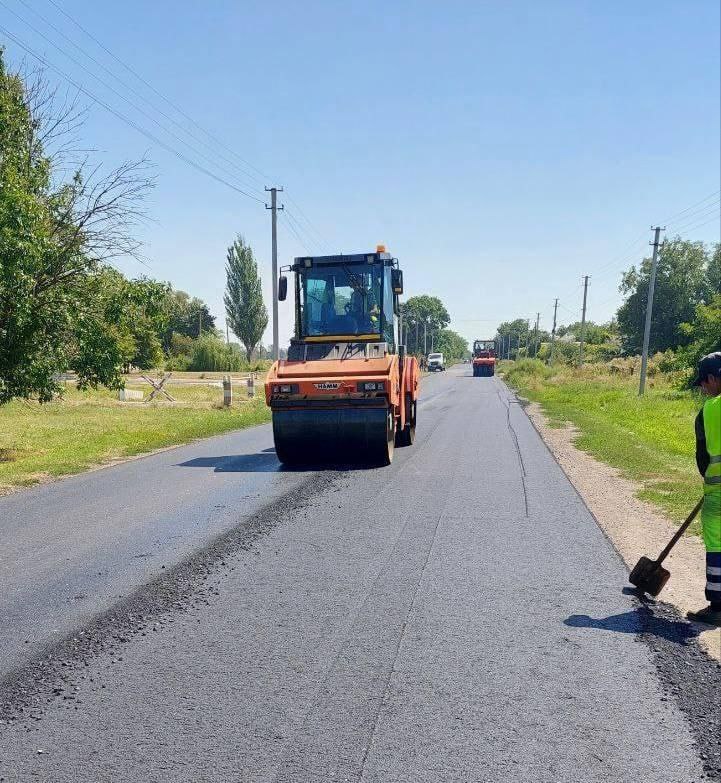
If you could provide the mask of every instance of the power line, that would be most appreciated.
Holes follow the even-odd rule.
[[[122,121],[150,140],[200,172],[246,197],[259,203],[264,203],[263,199],[257,197],[238,187],[222,177],[214,173],[163,141],[152,133],[121,113],[99,98],[89,90],[77,82],[62,70],[40,55],[5,28],[0,25],[0,30],[31,56],[40,62],[46,67],[54,71],[82,93]]]
[[[686,232],[692,231],[714,222],[719,222],[719,215],[714,215],[713,217],[698,224],[686,227],[684,230]]]
[[[294,226],[290,221],[286,219],[281,223],[295,238],[300,244],[307,252],[312,254],[313,251],[309,248],[305,241],[300,235],[297,231]],[[287,219],[287,217],[285,210],[283,213]]]
[[[13,11],[11,11],[16,17],[22,21],[32,30],[92,77],[102,85],[158,126],[164,132],[191,150],[194,154],[199,156],[213,166],[217,166],[216,162],[172,131],[166,127],[148,112],[91,71],[91,70],[46,36],[33,25],[25,20]],[[0,0],[0,5],[8,9],[6,3]]]
[[[204,133],[213,141],[235,157],[245,165],[257,173],[262,179],[257,181],[262,184],[273,179],[246,160],[199,124],[179,107],[159,91],[130,66],[117,56],[67,12],[54,0],[48,1],[72,23],[111,57],[161,99],[176,111],[195,127]]]
[[[294,226],[299,234],[305,237],[308,245],[314,245],[322,251],[322,248],[319,242],[311,236],[305,228],[301,225],[296,217],[288,210],[286,205],[285,213],[286,211],[286,217]]]
[[[721,190],[717,190],[704,198],[700,201],[690,206],[671,216],[665,220],[661,221],[661,223],[667,224],[671,221],[700,205],[720,194]]]
[[[672,229],[676,232],[685,231],[689,225],[705,218],[719,215],[719,210],[718,203],[721,203],[721,200],[711,208],[705,211],[694,213],[688,216],[679,224],[671,224],[675,227]]]
[[[303,218],[310,231],[320,240],[319,244],[323,245],[328,249],[330,249],[330,243],[327,242],[324,236],[320,233],[301,208],[295,199],[286,192],[286,198],[292,203],[293,203],[300,217]]]
[[[250,180],[259,180],[247,172],[230,158],[218,152],[216,147],[190,131],[168,114],[156,106],[139,91],[122,79],[100,61],[74,41],[60,29],[31,6],[24,0],[19,0],[22,4],[84,56],[133,94],[185,134],[207,148],[217,157],[234,167],[240,175]],[[48,38],[23,17],[11,10],[14,15],[35,32],[58,49],[70,59],[81,67],[85,67],[80,64]],[[7,8],[6,4],[0,0],[0,4]],[[137,110],[142,111],[138,107],[131,103]],[[180,140],[188,146],[186,141]],[[123,96],[126,101],[129,100]]]

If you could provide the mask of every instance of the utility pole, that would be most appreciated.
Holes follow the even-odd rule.
[[[553,363],[554,353],[555,336],[556,334],[557,318],[558,298],[555,299],[554,307],[553,326],[551,334],[551,340],[549,356],[549,365]]]
[[[277,211],[285,209],[283,205],[277,206],[277,192],[283,192],[283,188],[271,187],[272,188],[265,187],[265,191],[271,193],[271,205],[266,204],[265,207],[272,211],[272,295],[273,303],[272,308],[273,354],[272,359],[277,361],[279,357],[279,337],[278,314],[278,274],[277,251]]]
[[[417,318],[416,320],[415,341],[416,354],[418,353],[419,345],[419,322]]]
[[[639,395],[643,395],[645,391],[645,387],[652,316],[654,294],[658,260],[660,231],[665,230],[658,226],[652,229],[654,232],[654,240],[652,244],[653,248],[653,254],[648,293],[642,354],[639,388]]]
[[[538,355],[540,345],[539,336],[540,313],[538,311],[535,325],[534,344],[534,351],[535,349],[534,357],[537,357]]]
[[[531,338],[530,325],[530,319],[527,319],[526,345],[526,358],[530,358],[530,342]]]
[[[427,355],[427,321],[424,321],[424,355]]]
[[[587,305],[587,293],[589,277],[587,274],[584,278],[584,290],[582,316],[580,342],[579,357],[579,367],[583,365],[583,357],[585,334],[586,311]]]
[[[226,320],[226,344],[229,345],[229,327],[227,319]]]

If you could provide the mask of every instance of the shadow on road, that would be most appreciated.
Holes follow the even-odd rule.
[[[573,614],[563,621],[566,626],[577,628],[590,628],[610,631],[618,633],[641,634],[651,634],[679,644],[685,644],[699,635],[700,630],[690,623],[679,620],[670,620],[656,615],[647,607],[643,606],[623,613],[602,618],[595,618],[582,614]]]
[[[213,468],[216,473],[237,472],[241,473],[268,472],[278,472],[283,468],[277,460],[273,449],[272,453],[261,453],[245,455],[230,455],[194,458],[178,465],[182,467],[201,468]]]
[[[212,468],[215,473],[251,473],[274,472],[297,473],[318,472],[338,472],[363,471],[371,469],[383,469],[376,466],[362,463],[320,462],[310,462],[306,464],[295,466],[283,465],[276,459],[275,449],[271,448],[258,453],[246,455],[229,455],[195,458],[178,464],[179,467],[202,468]]]

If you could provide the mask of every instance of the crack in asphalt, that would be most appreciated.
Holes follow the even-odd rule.
[[[510,414],[511,409],[510,404],[501,394],[497,383],[495,390],[499,399],[506,410],[506,423],[512,439],[519,462],[521,474],[521,481],[523,492],[526,519],[529,517],[529,504],[526,480],[527,473],[520,445],[516,431],[511,423]]]

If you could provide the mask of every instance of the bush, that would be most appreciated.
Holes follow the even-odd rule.
[[[231,345],[227,345],[219,338],[210,334],[205,334],[194,341],[187,369],[193,371],[232,372],[242,371],[244,363],[243,358],[237,348]]]
[[[165,360],[164,366],[167,371],[177,371],[182,372],[190,370],[191,356],[182,354],[180,355],[172,355]]]
[[[511,385],[517,386],[521,376],[526,382],[530,379],[548,379],[554,372],[540,360],[536,359],[521,359],[509,364],[505,372],[505,378]]]
[[[615,358],[620,356],[621,352],[620,348],[617,344],[611,343],[605,343],[601,344],[593,344],[585,346],[584,351],[584,360],[591,362],[596,362],[607,363]]]
[[[597,363],[606,363],[619,356],[621,352],[620,347],[614,342],[584,344],[584,362]],[[554,347],[554,363],[566,364],[570,365],[578,363],[580,352],[580,344],[576,342],[571,342],[556,340]],[[550,357],[550,343],[543,343],[538,354],[538,358],[548,361]]]

